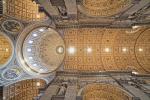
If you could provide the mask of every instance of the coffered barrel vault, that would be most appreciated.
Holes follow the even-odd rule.
[[[135,71],[141,73],[149,73],[149,45],[150,44],[149,39],[150,39],[149,34],[150,30],[148,29],[142,29],[137,32],[133,33],[127,33],[125,29],[96,29],[83,28],[79,29],[69,29],[64,31],[65,38],[64,36],[64,38],[66,46],[66,50],[73,46],[74,50],[74,54],[70,54],[70,52],[66,52],[66,55],[64,64],[64,68],[65,70],[78,71],[124,71]],[[143,57],[144,55],[144,59],[142,59]]]

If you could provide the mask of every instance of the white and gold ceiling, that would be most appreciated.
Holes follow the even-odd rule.
[[[43,21],[47,16],[42,12],[38,12],[38,4],[29,0],[6,0],[2,3],[7,6],[5,6],[5,12],[0,22],[1,23],[0,42],[0,70],[2,70],[1,76],[6,80],[15,80],[21,77],[21,74],[24,70],[27,74],[32,75],[37,77],[41,75],[49,75],[54,72],[60,70],[72,72],[102,72],[113,71],[118,72],[131,71],[135,74],[150,74],[150,28],[143,26],[132,29],[136,30],[109,28],[76,28],[60,29],[56,29],[55,25],[49,23],[50,21],[45,22]],[[82,5],[78,8],[79,12],[91,17],[106,17],[114,15],[119,13],[123,11],[128,8],[132,1],[133,0],[83,0]],[[99,100],[100,97],[103,100],[131,100],[131,98],[123,91],[119,88],[111,85],[103,84],[96,84],[92,85],[88,85],[85,89],[83,95],[83,100]],[[28,86],[28,83],[33,85],[33,92],[31,96],[29,92],[29,97],[25,97],[26,100],[29,98],[32,100],[33,96],[38,94],[38,88],[40,83],[41,87],[45,84],[45,81],[39,80],[26,80],[21,82],[21,84],[21,85]],[[15,85],[20,83],[16,83],[12,85],[16,86],[15,89],[10,86],[7,90],[17,90],[17,85]],[[13,99],[20,98],[14,94],[13,94]],[[25,91],[30,91],[30,85]],[[9,99],[12,98],[8,92]],[[19,87],[21,92],[23,90]],[[87,21],[83,19],[85,22]],[[38,84],[36,83],[41,82]]]
[[[150,73],[150,58],[149,54],[150,40],[149,42],[150,37],[149,34],[150,30],[147,28],[139,28],[136,31],[130,32],[126,29],[89,28],[73,28],[61,30],[61,32],[57,32],[55,28],[50,28],[48,24],[47,25],[41,24],[30,24],[32,25],[27,27],[19,21],[11,20],[11,18],[7,19],[8,16],[10,16],[23,21],[36,21],[37,19],[42,21],[41,19],[45,18],[45,15],[39,15],[41,14],[45,14],[38,11],[38,5],[30,0],[19,1],[17,0],[7,0],[2,4],[6,5],[6,11],[4,15],[7,17],[2,20],[1,23],[3,34],[6,33],[14,37],[17,37],[16,41],[17,43],[15,48],[17,57],[22,67],[26,67],[27,71],[32,71],[36,73],[47,73],[55,71],[60,65],[64,66],[64,70],[71,71],[117,71],[134,71],[140,73]],[[131,0],[120,0],[116,1],[112,0],[82,0],[83,7],[89,15],[96,16],[110,16],[118,13],[131,4]],[[13,47],[9,40],[2,35],[0,35],[0,42],[1,46],[0,51],[1,59],[0,63],[1,65],[5,63],[10,59],[13,52]],[[62,36],[59,35],[62,34]]]
[[[83,72],[88,72],[92,71],[96,72],[113,71],[131,71],[139,73],[149,74],[150,70],[149,63],[150,58],[149,53],[150,41],[150,33],[149,35],[150,29],[148,28],[142,28],[137,31],[138,32],[130,33],[125,29],[112,29],[96,28],[92,28],[68,29],[62,30],[63,36],[58,32],[54,29],[48,27],[47,25],[34,24],[24,29],[17,40],[17,45],[15,49],[17,53],[16,54],[22,67],[29,71],[37,73],[49,73],[55,71],[60,65],[64,66],[64,70],[68,71]],[[13,48],[10,41],[2,35],[1,36],[1,64],[6,63],[10,58],[13,52]]]

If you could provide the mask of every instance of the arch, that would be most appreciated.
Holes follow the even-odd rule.
[[[145,29],[142,33],[141,31],[141,33],[137,39],[135,43],[135,48],[134,51],[135,49],[134,53],[135,51],[135,56],[137,60],[137,61],[142,68],[148,73],[150,73],[150,28]]]

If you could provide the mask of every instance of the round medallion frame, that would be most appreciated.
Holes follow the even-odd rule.
[[[16,20],[6,20],[2,22],[1,26],[4,31],[9,33],[10,34],[15,35],[19,33],[23,30],[23,24],[20,22]]]

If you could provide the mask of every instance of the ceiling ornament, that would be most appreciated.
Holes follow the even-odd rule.
[[[2,23],[1,27],[2,25],[3,30],[13,35],[15,35],[19,33],[23,30],[23,24],[18,21],[14,20],[6,20]]]

